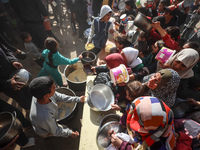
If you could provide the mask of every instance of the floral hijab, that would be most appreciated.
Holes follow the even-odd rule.
[[[176,92],[178,88],[180,81],[180,77],[178,73],[172,69],[163,69],[160,71],[165,70],[167,70],[171,72],[171,79],[160,87],[158,83],[159,88],[153,89],[155,90],[150,89],[147,91],[145,95],[153,96],[156,97],[164,102],[165,102],[165,103],[168,107],[172,107],[174,105],[176,97]],[[143,79],[143,83],[147,83],[151,77],[151,76],[155,74],[154,73],[144,77]],[[162,74],[161,76],[161,82],[162,80]]]

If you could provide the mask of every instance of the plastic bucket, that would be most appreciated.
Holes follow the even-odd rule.
[[[125,65],[122,64],[117,67],[110,70],[110,72],[111,80],[116,84],[122,83],[123,82],[127,83],[129,80],[129,75],[127,69],[128,69],[130,68],[126,68]]]
[[[155,58],[157,60],[163,63],[164,64],[166,64],[170,58],[174,55],[175,51],[176,50],[172,50],[165,47],[162,47],[162,48],[158,53]]]

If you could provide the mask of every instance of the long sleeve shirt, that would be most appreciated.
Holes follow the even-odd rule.
[[[77,103],[75,102],[80,102],[80,98],[75,96],[70,96],[56,92],[55,93],[51,98],[50,97],[51,102],[47,104],[40,104],[38,103],[36,98],[34,97],[33,96],[30,112],[30,118],[33,128],[38,135],[45,136],[51,135],[59,137],[67,137],[71,135],[73,131],[68,128],[64,128],[56,122],[58,115],[58,106],[57,102],[65,102],[69,103],[72,102]]]

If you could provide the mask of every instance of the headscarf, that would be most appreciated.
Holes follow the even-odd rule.
[[[168,63],[169,65],[170,63],[171,67],[174,61],[179,61],[183,63],[186,67],[187,68],[183,70],[178,72],[178,75],[179,73],[181,79],[185,78],[189,78],[195,75],[194,74],[194,73],[192,69],[198,61],[199,59],[199,55],[197,51],[191,48],[187,48],[185,49],[184,49],[179,52],[170,59]],[[157,67],[157,71],[161,69],[160,65],[158,63]]]
[[[105,57],[105,60],[107,64],[110,68],[111,69],[117,67],[121,64],[125,64],[123,65],[127,66],[125,62],[123,57],[118,53],[112,53],[114,54],[109,54],[109,55]]]
[[[109,5],[104,5],[101,7],[100,14],[100,19],[102,19],[107,13],[112,12],[112,10]]]
[[[163,69],[159,71],[161,74],[161,80],[156,89],[152,90],[153,89],[149,89],[145,95],[153,96],[156,97],[164,102],[168,107],[172,107],[174,105],[176,97],[176,92],[178,88],[180,81],[180,77],[178,73],[172,69]],[[154,73],[144,77],[142,82],[146,84]]]
[[[130,112],[128,113],[127,120],[127,125],[128,129],[135,131],[136,135],[138,134],[141,136],[142,142],[141,144],[144,150],[149,147],[151,146],[158,140],[162,137],[166,140],[164,142],[165,149],[170,150],[174,148],[175,141],[174,124],[173,112],[172,111],[166,104],[154,97],[139,97],[133,101]]]
[[[127,47],[123,49],[122,50],[126,58],[128,67],[129,67],[133,68],[142,63],[142,60],[138,57],[139,51],[136,49],[131,47]]]

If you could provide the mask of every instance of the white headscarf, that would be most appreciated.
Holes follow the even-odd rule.
[[[174,61],[179,61],[183,63],[186,67],[187,68],[183,70],[178,72],[178,73],[181,78],[181,79],[186,78],[184,79],[189,78],[194,76],[194,73],[192,69],[198,61],[199,59],[199,55],[197,51],[191,48],[187,48],[182,50],[172,57],[171,58],[168,62],[169,65],[170,63],[171,67]],[[159,64],[158,62],[157,69],[162,69]]]
[[[129,67],[133,68],[142,63],[142,60],[138,57],[139,51],[136,49],[131,47],[127,47],[123,49],[122,50],[126,58],[128,67]]]

